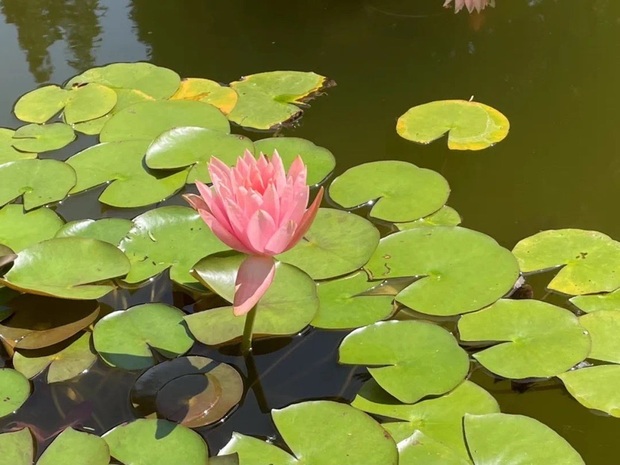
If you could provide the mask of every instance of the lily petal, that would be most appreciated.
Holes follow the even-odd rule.
[[[317,195],[315,199],[304,215],[289,245],[285,251],[293,247],[296,243],[300,241],[304,235],[309,229],[317,214],[323,197],[324,191],[323,187],[321,186]]]
[[[248,313],[258,302],[265,293],[273,281],[275,274],[275,261],[272,257],[251,255],[244,260],[241,265],[238,272],[235,285],[234,306],[233,311],[235,316],[242,316]]]

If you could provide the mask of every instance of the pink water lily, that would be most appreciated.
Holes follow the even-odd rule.
[[[458,13],[464,6],[471,13],[475,10],[479,12],[488,6],[495,6],[495,0],[454,0],[455,8],[455,13]],[[448,8],[453,1],[453,0],[446,0],[443,6]]]
[[[277,150],[270,159],[261,154],[257,159],[247,150],[234,167],[230,167],[215,157],[211,159],[208,168],[213,184],[211,188],[202,183],[196,182],[200,196],[191,194],[185,196],[186,200],[198,211],[201,217],[219,239],[231,248],[248,255],[241,265],[236,278],[234,301],[234,315],[241,316],[249,312],[269,288],[275,275],[275,261],[273,256],[291,249],[309,229],[318,211],[323,195],[322,187],[312,205],[308,209],[309,188],[306,183],[307,169],[299,155],[293,162],[287,174]]]

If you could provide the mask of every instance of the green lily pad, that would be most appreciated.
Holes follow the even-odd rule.
[[[579,324],[587,330],[591,338],[592,347],[587,358],[615,363],[620,363],[620,340],[617,335],[620,334],[620,313],[615,311],[603,310],[584,315],[579,318]]]
[[[311,322],[312,326],[325,329],[350,329],[368,325],[387,318],[394,312],[393,297],[389,296],[373,296],[359,295],[375,284],[367,282],[367,275],[361,272],[336,280],[318,283],[318,292],[320,303],[319,311]]]
[[[106,433],[103,437],[110,449],[110,455],[125,465],[170,465],[178,462],[181,456],[183,465],[205,465],[209,462],[207,445],[199,434],[190,429],[164,420],[144,419],[140,419],[118,426]]]
[[[237,102],[238,96],[236,92],[231,88],[210,80],[201,78],[187,78],[182,80],[179,87],[170,100],[193,100],[208,103],[218,108],[222,113],[227,114],[233,109]]]
[[[588,313],[603,310],[607,310],[611,311],[620,310],[620,289],[609,293],[594,295],[585,295],[573,297],[570,300],[571,303],[584,312]]]
[[[112,312],[97,322],[94,329],[93,338],[95,348],[104,361],[110,365],[128,370],[143,369],[153,366],[156,362],[151,349],[155,350],[166,357],[172,358],[187,352],[193,344],[193,339],[188,336],[183,320],[184,313],[176,308],[165,304],[152,303],[135,306],[125,311]]]
[[[151,210],[135,218],[131,229],[119,244],[120,249],[124,251],[131,263],[131,269],[124,280],[129,283],[138,283],[156,275],[169,268],[171,280],[187,287],[193,285],[198,281],[189,274],[191,267],[202,258],[213,253],[229,249],[211,231],[196,211],[188,207],[176,206],[169,206]]]
[[[415,431],[411,436],[399,442],[397,445],[399,452],[399,465],[470,465],[471,462],[460,456],[455,452],[438,441],[432,439],[420,431]]]
[[[118,245],[133,226],[132,221],[121,218],[105,218],[98,220],[87,219],[74,221],[66,224],[56,232],[56,237],[80,237],[96,239],[102,241],[107,242],[113,245]]]
[[[562,267],[549,284],[548,289],[570,295],[578,295],[612,291],[620,288],[620,242],[614,241],[608,236],[598,232],[575,229],[561,229],[544,231],[522,240],[514,247],[513,252],[519,261],[520,269],[525,273],[529,273]]]
[[[132,140],[140,140],[153,141],[156,137],[173,128],[191,126],[207,128],[225,133],[230,133],[228,120],[217,108],[202,102],[177,100],[175,101],[147,101],[135,104],[125,108],[112,116],[105,125],[100,134],[100,142],[110,142]]]
[[[547,426],[532,418],[524,416],[494,413],[483,415],[465,415],[464,422],[464,427],[467,443],[475,465],[526,465],[539,464],[586,465],[580,455],[572,448],[568,442]]]
[[[237,103],[228,116],[229,120],[243,127],[267,130],[272,129],[282,124],[300,117],[303,111],[297,106],[302,103],[316,93],[324,86],[326,78],[311,72],[287,71],[272,71],[245,76],[241,81],[231,82],[230,87],[236,91],[238,95]]]
[[[0,164],[8,163],[8,162],[26,159],[33,159],[37,158],[37,153],[25,152],[16,149],[13,145],[13,138],[15,131],[11,129],[4,128],[0,128]]]
[[[320,208],[312,225],[301,241],[292,249],[276,257],[280,260],[289,263],[305,271],[314,279],[325,279],[343,275],[357,270],[367,262],[376,248],[379,241],[379,232],[372,223],[356,215],[334,209]]]
[[[67,428],[47,447],[37,462],[37,465],[57,465],[62,463],[64,465],[108,465],[110,458],[108,446],[103,439],[95,435],[75,430],[72,428]]]
[[[329,401],[312,401],[292,405],[282,409],[272,411],[273,420],[280,434],[292,452],[292,456],[273,445],[235,432],[232,439],[218,454],[238,453],[241,465],[386,465],[397,465],[398,455],[394,441],[371,417],[348,405]]]
[[[116,287],[104,281],[125,275],[130,269],[129,259],[118,249],[107,243],[92,239],[72,237],[74,238],[56,238],[41,242],[25,249],[20,252],[11,269],[0,281],[4,285],[20,291],[63,298],[88,300],[100,298]]]
[[[372,217],[392,222],[404,222],[418,219],[429,215],[440,209],[447,201],[450,191],[447,181],[438,172],[418,167],[410,163],[399,161],[377,161],[356,166],[348,170],[333,181],[329,189],[329,197],[343,207],[348,209],[358,207],[369,202],[373,204],[370,214]]]
[[[487,148],[502,140],[507,136],[510,124],[507,118],[497,110],[481,103],[462,100],[445,100],[443,101],[436,101],[412,107],[398,119],[396,130],[401,137],[418,143],[427,144],[439,138],[448,132],[448,147],[452,150],[479,150]]]
[[[63,114],[65,121],[69,124],[75,124],[95,119],[103,116],[110,112],[115,106],[117,102],[117,94],[113,89],[97,83],[90,83],[73,88],[69,95]]]
[[[568,391],[576,400],[587,408],[604,412],[616,418],[620,418],[620,390],[617,389],[620,384],[620,365],[601,365],[569,371],[558,376],[565,386]]]
[[[129,208],[144,206],[161,201],[172,195],[184,186],[187,175],[186,171],[169,174],[154,173],[143,168],[143,158],[148,146],[148,141],[132,140],[99,144],[88,148],[69,158],[66,163],[74,169],[77,174],[77,183],[71,191],[72,195],[111,181],[99,198],[101,202],[112,206]]]
[[[458,212],[449,206],[444,205],[442,208],[428,216],[410,222],[396,223],[395,226],[400,230],[414,229],[420,227],[449,226],[458,226],[461,222],[461,218]]]
[[[4,205],[23,195],[24,208],[28,210],[63,199],[76,183],[76,174],[72,167],[62,162],[55,160],[26,159],[0,165],[0,178],[4,180],[0,186],[0,205]]]
[[[32,465],[34,458],[34,445],[33,438],[28,428],[24,428],[17,431],[0,434],[0,449],[2,453],[0,456],[0,465]]]
[[[0,368],[0,418],[10,414],[20,408],[30,395],[31,388],[30,383],[27,378],[17,371],[9,368]]]
[[[478,312],[461,317],[457,327],[462,341],[482,341],[496,344],[473,355],[489,371],[504,377],[514,379],[522,379],[534,377],[551,377],[564,372],[585,359],[590,352],[591,341],[586,329],[579,324],[579,319],[572,313],[566,310],[544,302],[533,300],[501,300]]]
[[[24,212],[23,205],[15,204],[10,204],[0,209],[0,244],[6,245],[16,252],[20,251],[39,242],[52,238],[56,233],[64,224],[63,220],[52,210],[45,208],[41,208],[28,212]]]
[[[66,124],[62,123],[53,123],[44,125],[32,124],[20,127],[15,132],[13,136],[13,145],[16,149],[27,152],[43,152],[61,149],[73,141],[76,137],[72,128]]]
[[[441,395],[453,389],[463,381],[469,370],[469,359],[467,353],[460,347],[455,339],[449,332],[437,325],[421,321],[401,321],[379,322],[354,331],[344,338],[339,349],[339,362],[344,364],[369,365],[368,371],[383,389],[402,402],[413,403],[429,395]]]
[[[62,110],[69,98],[70,92],[55,85],[48,85],[31,91],[19,98],[15,105],[14,110],[15,116],[22,121],[41,124],[45,123]]]
[[[446,316],[475,311],[496,301],[511,290],[519,275],[518,265],[514,256],[490,237],[475,231],[459,227],[438,226],[433,228],[417,228],[392,234],[382,239],[366,266],[367,271],[374,280],[393,278],[420,277],[396,295],[397,301],[421,313]]]
[[[16,351],[13,358],[14,368],[28,378],[33,378],[49,367],[46,378],[48,383],[62,382],[76,377],[86,371],[96,362],[97,358],[90,345],[91,332],[85,332],[78,338],[49,348],[32,351]]]

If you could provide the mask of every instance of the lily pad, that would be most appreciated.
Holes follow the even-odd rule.
[[[16,149],[13,145],[13,138],[15,131],[11,129],[4,128],[0,128],[0,164],[8,163],[8,162],[26,159],[33,159],[37,158],[37,153],[25,152]]]
[[[0,281],[8,287],[25,292],[64,298],[88,300],[100,298],[115,288],[113,284],[104,281],[125,275],[130,269],[129,259],[118,249],[107,243],[92,239],[72,237],[74,238],[56,238],[41,242],[20,252],[11,269]]]
[[[183,320],[183,312],[174,307],[164,304],[153,303],[135,306],[125,311],[112,312],[97,322],[94,329],[93,336],[95,349],[108,365],[130,370],[144,369],[152,366],[156,363],[151,348],[166,357],[172,358],[187,352],[193,344],[193,339],[188,336]]]
[[[101,202],[112,206],[129,208],[149,205],[163,200],[175,193],[184,186],[187,175],[186,171],[169,174],[156,173],[146,170],[143,166],[143,158],[148,146],[146,141],[134,140],[99,144],[85,149],[67,160],[67,164],[73,168],[77,174],[77,183],[71,191],[72,195],[111,181],[99,198]]]
[[[75,430],[72,428],[67,428],[47,447],[37,462],[37,465],[57,465],[62,463],[64,465],[108,465],[110,458],[108,446],[103,439],[95,435]]]
[[[399,465],[469,465],[472,463],[438,441],[432,439],[420,431],[415,431],[411,436],[399,442],[397,445],[399,452]]]
[[[210,80],[201,78],[187,78],[182,80],[179,87],[170,100],[193,100],[208,103],[218,108],[222,113],[227,114],[233,109],[237,102],[238,96],[236,92],[231,88]]]
[[[616,418],[620,418],[620,390],[617,389],[620,384],[620,365],[601,365],[569,371],[558,376],[565,386],[568,391],[576,400],[587,408],[604,412]]]
[[[13,136],[13,146],[17,149],[26,152],[43,152],[61,149],[73,141],[76,137],[72,128],[64,123],[53,123],[44,125],[32,124],[20,127],[15,132]]]
[[[47,208],[41,208],[28,212],[24,212],[23,205],[15,204],[10,204],[0,209],[0,244],[6,245],[16,252],[42,241],[52,238],[63,225],[63,221],[54,211]]]
[[[449,332],[437,325],[421,321],[400,321],[380,322],[354,331],[344,338],[339,348],[339,363],[356,365],[369,365],[368,371],[383,389],[402,402],[413,403],[429,395],[441,395],[453,389],[463,381],[469,370],[469,357]]]
[[[611,311],[620,310],[620,289],[610,293],[594,295],[587,295],[577,296],[570,299],[571,303],[581,310],[587,313],[595,312],[601,310],[607,310]]]
[[[373,205],[370,213],[372,217],[392,222],[403,222],[415,220],[429,215],[440,209],[447,201],[450,191],[448,183],[439,173],[428,169],[420,168],[410,163],[399,161],[378,161],[360,165],[349,169],[333,181],[329,189],[329,197],[340,205],[347,209],[356,208],[369,203]]]
[[[73,88],[69,95],[63,114],[65,121],[69,124],[75,124],[95,119],[103,116],[110,112],[115,106],[117,102],[117,94],[113,89],[97,83],[90,83]]]
[[[551,377],[564,372],[585,359],[590,352],[591,341],[586,329],[579,324],[579,319],[572,313],[566,310],[544,302],[533,300],[501,300],[478,312],[461,317],[458,327],[461,340],[488,342],[495,345],[474,354],[475,358],[490,371],[506,378],[521,379],[536,377]]]
[[[372,279],[415,277],[419,278],[397,294],[396,300],[406,306],[425,314],[446,316],[475,311],[496,301],[511,290],[519,275],[518,265],[514,256],[490,237],[475,231],[459,227],[438,226],[433,228],[417,228],[392,234],[382,239],[366,266],[367,271]]]
[[[452,150],[479,150],[487,148],[502,140],[507,136],[510,124],[507,118],[497,110],[481,103],[462,100],[445,100],[443,101],[436,101],[412,107],[398,119],[396,130],[401,137],[418,143],[427,144],[439,138],[448,132],[448,147]]]
[[[464,422],[465,435],[469,449],[475,465],[492,465],[496,464],[509,465],[549,464],[554,463],[565,465],[586,465],[580,455],[571,447],[569,443],[550,428],[534,419],[520,415],[511,415],[499,413],[482,415],[465,415]]]
[[[562,267],[549,284],[548,289],[570,295],[579,295],[613,291],[620,287],[620,242],[614,241],[608,236],[599,232],[574,229],[544,231],[522,240],[514,247],[513,252],[518,259],[521,270],[525,273],[530,273]]]
[[[461,218],[458,212],[449,206],[444,205],[442,208],[428,216],[410,222],[396,223],[395,226],[400,230],[414,229],[420,227],[449,226],[458,226],[461,222]]]
[[[599,311],[579,317],[579,324],[586,329],[591,337],[592,346],[587,358],[615,363],[620,363],[620,340],[617,335],[620,334],[620,312],[606,310],[608,311]]]
[[[9,368],[0,368],[0,418],[10,414],[20,408],[30,395],[31,388],[30,383],[27,378],[17,371]]]
[[[118,426],[106,433],[103,438],[108,444],[111,456],[126,465],[168,465],[177,463],[182,454],[183,465],[205,465],[209,462],[207,445],[199,434],[188,428],[164,420],[144,419],[139,419],[129,423]]]
[[[3,181],[0,187],[0,205],[4,205],[23,195],[24,209],[29,210],[37,207],[64,199],[76,183],[76,174],[72,167],[60,161],[52,160],[26,159],[0,165],[0,177]]]
[[[56,85],[48,85],[31,91],[19,98],[15,105],[14,110],[15,116],[19,119],[26,122],[44,124],[63,109],[69,97],[70,91],[63,89]]]
[[[312,401],[292,405],[282,409],[272,411],[273,420],[281,436],[294,455],[291,455],[273,445],[235,432],[229,443],[218,454],[238,453],[241,465],[360,465],[397,465],[398,455],[394,441],[371,417],[348,405],[329,401]]]
[[[0,465],[32,465],[34,458],[34,445],[33,438],[28,428],[24,428],[17,431],[0,434],[0,450],[2,450],[0,457]]]
[[[73,221],[66,224],[56,232],[56,237],[82,237],[95,239],[109,243],[117,246],[133,226],[132,221],[121,218],[104,218],[99,220],[86,219]]]
[[[314,279],[325,279],[343,275],[357,270],[365,264],[375,250],[379,241],[379,232],[372,223],[356,215],[334,209],[320,208],[312,225],[301,241],[292,249],[276,257],[280,260],[289,263],[305,271]]]

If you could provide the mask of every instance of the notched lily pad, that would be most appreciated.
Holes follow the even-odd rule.
[[[37,158],[37,153],[18,151],[13,145],[13,138],[15,131],[11,129],[4,128],[0,128],[0,164],[8,163],[8,162],[26,159],[33,159]]]
[[[0,418],[10,414],[20,408],[30,395],[31,389],[30,383],[27,378],[17,371],[9,368],[0,368]]]
[[[112,89],[103,85],[95,83],[90,83],[83,85],[74,87],[71,91],[63,112],[64,120],[71,125],[88,121],[101,117],[109,113],[115,107],[118,98],[116,92]]]
[[[569,371],[558,376],[565,386],[568,391],[576,400],[587,408],[604,412],[616,418],[620,418],[620,391],[618,387],[620,384],[620,365],[600,365],[598,366],[588,367]]]
[[[101,438],[95,435],[84,432],[78,431],[72,428],[67,428],[55,438],[53,442],[47,447],[37,462],[37,465],[57,465],[61,463],[64,465],[108,465],[110,458],[109,448],[105,441]]]
[[[76,136],[72,128],[66,124],[62,123],[53,123],[44,125],[32,124],[20,127],[15,132],[13,136],[13,146],[17,149],[26,152],[43,152],[57,150],[63,148],[74,140]]]
[[[7,246],[16,252],[42,241],[53,238],[58,230],[63,226],[64,222],[53,210],[46,208],[41,208],[27,212],[24,211],[23,205],[15,204],[10,204],[0,209],[0,244]]]
[[[579,317],[579,324],[589,332],[592,343],[588,358],[598,360],[615,363],[620,363],[620,339],[618,336],[620,333],[620,312],[609,310],[598,311]]]
[[[613,311],[620,310],[620,289],[609,293],[590,295],[583,295],[570,298],[571,303],[584,312],[589,313],[601,310],[606,310]]]
[[[397,445],[399,452],[399,465],[469,465],[472,463],[465,458],[460,456],[451,449],[440,442],[432,439],[417,429],[410,437],[400,441]]]

